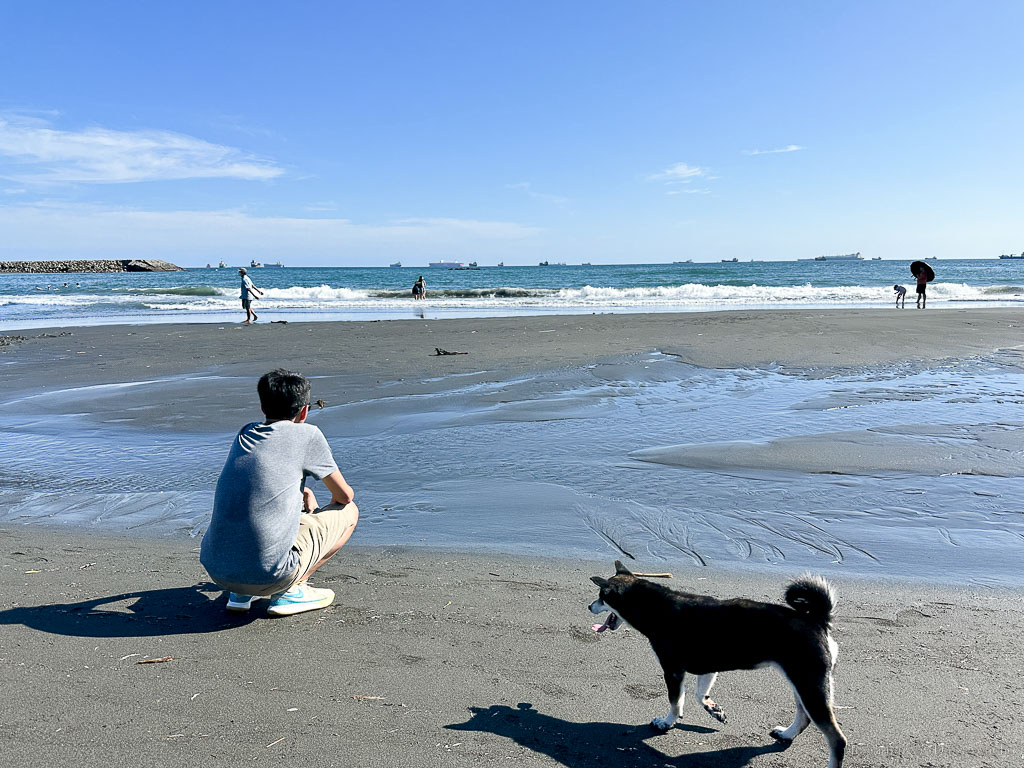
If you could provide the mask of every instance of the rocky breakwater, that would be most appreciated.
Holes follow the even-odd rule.
[[[54,273],[98,273],[184,271],[184,268],[166,261],[151,259],[108,259],[104,260],[29,261],[0,261],[0,273],[31,273],[35,274]]]

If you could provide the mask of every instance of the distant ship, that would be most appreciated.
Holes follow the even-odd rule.
[[[1001,255],[997,258],[1005,260],[1009,259],[1018,260],[1024,259],[1024,251],[1019,255],[1007,254]]]
[[[444,268],[449,269],[456,268],[460,268],[466,266],[461,262],[449,262],[442,260],[437,262],[430,262],[428,267],[435,268]]]
[[[262,264],[254,260],[253,259],[250,263],[250,268],[262,268],[263,266]]]
[[[721,262],[724,263],[738,263],[739,259],[735,257],[731,259],[722,259]]]
[[[872,257],[871,260],[882,260],[882,257]]]
[[[498,262],[497,266],[500,267],[504,267],[504,263],[502,262]]]
[[[693,263],[693,259],[688,259],[684,261],[674,261],[673,264],[686,264]]]
[[[539,266],[566,266],[566,262],[553,262],[543,261],[539,263]]]
[[[830,261],[859,261],[864,259],[859,252],[853,254],[820,256],[808,259],[799,259],[799,261],[815,261],[819,262]]]
[[[401,262],[395,262],[388,265],[392,268],[401,268],[402,266]]]
[[[228,266],[227,265],[224,261],[220,261],[217,268],[225,268]]]
[[[267,268],[283,268],[284,266],[279,260],[278,262],[265,264],[264,266]]]

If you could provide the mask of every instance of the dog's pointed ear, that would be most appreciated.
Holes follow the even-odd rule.
[[[630,571],[625,567],[621,561],[617,560],[614,563],[616,570],[616,575],[632,575]]]
[[[595,584],[601,589],[603,589],[607,587],[609,583],[606,579],[596,576],[591,577],[591,581]]]

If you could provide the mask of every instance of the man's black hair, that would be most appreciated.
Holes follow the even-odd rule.
[[[268,419],[292,419],[309,403],[310,387],[309,381],[299,374],[282,369],[276,369],[263,375],[260,379],[257,386],[261,407]]]

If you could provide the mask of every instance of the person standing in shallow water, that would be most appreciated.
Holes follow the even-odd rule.
[[[258,317],[251,307],[251,301],[258,296],[262,296],[263,292],[254,285],[245,268],[239,268],[239,274],[241,277],[241,299],[242,305],[246,312],[246,325],[256,321]]]
[[[921,268],[916,277],[917,283],[916,287],[917,299],[917,309],[924,309],[926,304],[926,289],[928,281],[928,275],[927,270]]]

